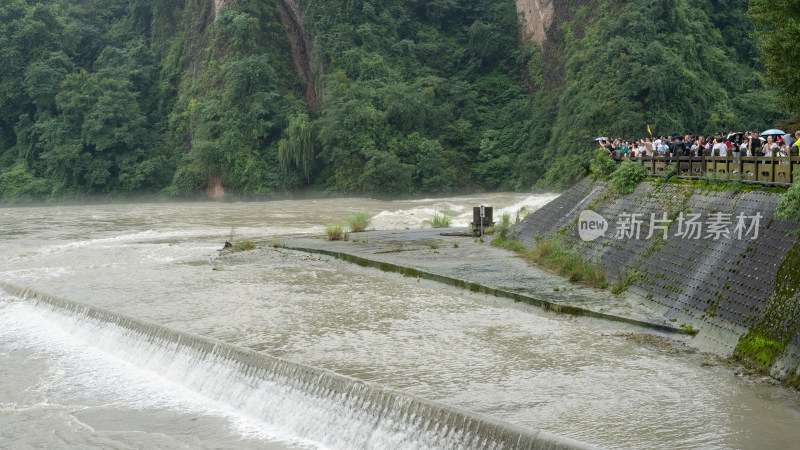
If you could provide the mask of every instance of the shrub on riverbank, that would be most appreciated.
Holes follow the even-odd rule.
[[[595,156],[590,165],[590,174],[593,178],[600,179],[607,179],[617,168],[617,164],[612,158],[608,156],[606,149],[599,149],[595,152]]]
[[[325,233],[329,241],[334,241],[343,239],[344,235],[344,227],[340,224],[330,224],[325,227]]]
[[[512,230],[513,227],[511,221],[510,213],[506,213],[502,214],[500,222],[494,226],[494,233],[497,237],[502,239],[506,239],[508,235]]]
[[[348,218],[348,226],[351,232],[360,232],[364,231],[371,225],[372,217],[368,213],[364,212],[357,212]]]
[[[451,226],[452,218],[445,214],[439,215],[437,214],[432,217],[430,221],[432,228],[446,228]]]
[[[628,194],[634,191],[636,187],[647,175],[647,172],[643,165],[630,161],[623,161],[610,177],[612,183],[616,192],[620,194]]]
[[[523,245],[516,241],[503,237],[498,236],[493,239],[491,243],[494,246],[506,249],[512,251],[516,252],[521,253],[527,252],[527,250]]]
[[[623,277],[614,283],[613,283],[611,288],[611,292],[617,295],[621,294],[627,290],[629,286],[636,282],[641,276],[639,273],[634,270],[631,270]]]

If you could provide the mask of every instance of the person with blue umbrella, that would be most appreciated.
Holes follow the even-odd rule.
[[[761,136],[766,138],[768,136],[782,136],[786,134],[784,131],[777,129],[771,129],[765,131],[760,134]]]

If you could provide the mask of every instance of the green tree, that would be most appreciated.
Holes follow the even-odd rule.
[[[800,114],[800,58],[800,6],[796,2],[785,0],[751,0],[749,13],[757,28],[757,35],[760,41],[759,46],[762,51],[762,60],[767,71],[768,80],[780,90],[781,94],[780,98],[787,108],[796,114]]]
[[[308,114],[299,114],[291,118],[287,132],[288,137],[279,141],[279,160],[284,173],[289,171],[292,164],[301,170],[307,181],[311,180],[312,173],[315,163],[314,138],[313,130],[308,118]]]
[[[401,163],[398,157],[394,154],[389,152],[372,151],[362,173],[359,178],[360,190],[364,192],[373,193],[380,193],[394,195],[407,193],[411,191],[411,178],[412,166]]]

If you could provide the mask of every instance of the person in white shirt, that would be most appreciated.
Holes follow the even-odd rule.
[[[721,138],[719,138],[714,141],[716,142],[713,148],[715,154],[721,157],[725,157],[727,154],[727,147],[726,145]]]
[[[774,141],[774,137],[770,135],[771,136],[767,136],[767,138],[766,142],[764,146],[764,156],[767,157],[771,157],[774,151],[775,151],[779,148],[778,143]]]

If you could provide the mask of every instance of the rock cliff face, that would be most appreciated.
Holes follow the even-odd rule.
[[[315,111],[318,107],[320,95],[319,87],[316,82],[319,65],[312,43],[312,39],[306,32],[303,26],[303,11],[295,0],[277,0],[277,4],[280,8],[281,18],[290,47],[293,61],[304,89],[306,101]]]
[[[538,43],[541,49],[547,37],[547,33],[553,23],[555,10],[554,0],[516,0],[516,8],[520,18],[523,36]]]
[[[519,17],[520,33],[520,39],[536,42],[541,53],[541,68],[544,85],[548,90],[557,90],[563,87],[564,81],[564,69],[565,59],[561,53],[564,44],[560,29],[563,24],[573,18],[574,12],[584,4],[584,0],[516,0],[516,9]],[[580,26],[572,28],[581,34]]]
[[[220,201],[224,200],[227,193],[225,188],[222,184],[221,179],[219,175],[214,175],[208,179],[206,187],[206,196],[213,200]]]
[[[213,0],[213,16],[215,20],[220,10],[220,9],[228,4],[230,0]]]

